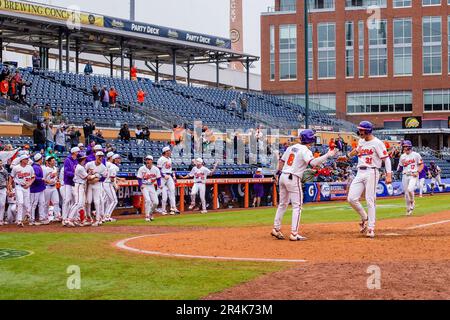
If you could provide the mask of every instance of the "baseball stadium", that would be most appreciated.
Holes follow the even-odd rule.
[[[277,0],[221,0],[213,5],[207,1],[165,1],[174,12],[143,1],[45,1],[0,0],[0,300],[122,300],[267,301],[267,306],[253,314],[271,314],[270,300],[450,300],[450,17],[450,0],[393,1]],[[205,22],[176,18],[189,6]]]

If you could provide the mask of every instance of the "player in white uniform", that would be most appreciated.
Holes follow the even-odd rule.
[[[161,172],[162,180],[162,214],[165,215],[167,214],[166,209],[167,201],[167,197],[169,197],[171,207],[170,212],[171,215],[179,214],[180,213],[176,206],[175,189],[176,179],[173,170],[171,156],[171,151],[170,147],[164,147],[162,153],[162,157],[158,160],[157,165]]]
[[[75,221],[78,217],[80,211],[85,209],[86,189],[86,185],[88,178],[92,179],[94,176],[88,174],[85,167],[86,160],[86,156],[83,154],[79,154],[77,157],[78,164],[75,168],[74,176],[73,181],[75,185],[73,188],[74,203],[71,208],[68,216],[68,220],[63,221],[63,226],[75,227]]]
[[[117,176],[120,170],[121,156],[117,154],[111,156],[111,162],[108,166],[107,173],[107,178],[103,184],[106,197],[105,198],[105,222],[115,222],[116,220],[112,218],[112,214],[114,210],[118,203],[117,192],[116,192],[118,188],[117,183],[124,179],[117,178]]]
[[[4,224],[6,225],[7,224],[11,223],[11,224],[16,222],[17,210],[16,198],[15,194],[15,190],[10,191],[12,192],[8,192],[7,201],[8,205],[7,214],[6,212],[7,219]]]
[[[273,229],[271,235],[280,240],[286,239],[281,231],[282,221],[284,215],[290,202],[293,208],[291,228],[291,234],[289,238],[292,241],[301,241],[307,239],[299,234],[299,229],[303,200],[303,193],[301,183],[304,172],[310,165],[314,167],[323,163],[329,158],[336,156],[336,150],[331,150],[325,155],[315,160],[312,153],[309,148],[316,142],[315,132],[308,129],[300,133],[301,144],[296,144],[288,148],[280,160],[276,177],[279,183],[280,203],[276,215]]]
[[[160,169],[153,165],[153,157],[149,155],[145,159],[145,165],[141,167],[138,171],[137,176],[144,199],[145,203],[145,220],[149,222],[154,220],[153,213],[158,205],[158,198],[157,193],[155,189],[155,183],[157,183],[159,188],[162,188],[161,173]]]
[[[407,216],[411,216],[415,207],[415,190],[418,183],[419,173],[424,169],[424,164],[421,156],[416,152],[412,151],[412,145],[411,141],[405,140],[402,145],[403,153],[399,160],[398,171],[402,171],[403,176],[402,179],[403,188],[405,195],[406,206],[407,212]]]
[[[217,168],[217,163],[211,171],[206,167],[204,165],[203,159],[199,158],[195,162],[196,165],[187,176],[182,176],[182,179],[194,178],[194,184],[191,191],[191,205],[189,206],[189,210],[193,210],[195,206],[196,199],[196,195],[199,194],[201,201],[202,205],[202,209],[201,214],[207,214],[205,197],[206,185],[207,177],[213,175]]]
[[[56,165],[56,161],[54,157],[48,156],[46,159],[46,165],[43,170],[44,174],[44,180],[46,184],[45,197],[45,212],[49,213],[48,221],[61,221],[62,217],[61,218],[60,201],[58,191],[56,186],[59,181],[58,167],[57,169]],[[53,207],[53,212],[54,213],[50,214],[50,202]]]
[[[8,190],[11,193],[14,188],[15,183],[15,191],[17,206],[17,213],[16,222],[18,226],[23,227],[23,220],[25,216],[29,216],[31,212],[31,208],[30,187],[33,182],[35,178],[35,174],[33,168],[29,164],[29,155],[22,155],[19,159],[19,164],[13,167],[10,176],[10,180]]]
[[[7,187],[9,178],[9,175],[6,169],[3,165],[3,161],[1,159],[0,162],[0,227],[4,224],[7,195]]]
[[[106,178],[108,173],[106,167],[103,163],[104,153],[101,151],[99,151],[95,154],[96,160],[91,162],[87,163],[85,167],[89,175],[93,175],[96,177],[93,179],[89,179],[87,189],[87,199],[86,212],[88,217],[91,217],[91,206],[92,202],[94,202],[96,213],[96,222],[92,226],[96,227],[102,224],[102,221],[104,217],[103,189],[103,184],[100,180]]]
[[[69,215],[72,208],[75,202],[75,197],[74,186],[75,188],[74,177],[75,169],[79,162],[78,159],[78,155],[80,154],[80,150],[77,146],[71,149],[71,156],[66,158],[62,171],[63,175],[63,179],[61,180],[64,186],[62,192],[61,192],[63,200],[63,209],[62,207],[63,223],[61,224],[66,225],[69,221]]]
[[[347,156],[351,158],[358,155],[358,171],[349,189],[348,200],[353,209],[359,213],[361,217],[360,230],[361,234],[366,232],[367,237],[371,238],[375,238],[376,210],[376,191],[380,177],[380,169],[384,160],[386,171],[386,184],[392,183],[392,166],[390,158],[385,145],[382,141],[373,136],[373,125],[367,121],[362,121],[358,127],[359,133],[361,138],[356,149],[351,151]],[[367,213],[361,204],[360,199],[365,190],[366,199],[368,208]]]
[[[108,207],[110,203],[108,203],[108,196],[106,190],[110,186],[106,185],[107,178],[103,183],[102,193],[103,191],[102,198],[103,200],[105,217],[104,222],[113,222],[109,220],[115,220],[113,219],[106,219],[106,213],[108,209]],[[105,166],[108,173],[112,163],[112,157],[116,154],[113,152],[108,152],[106,156],[106,159]]]

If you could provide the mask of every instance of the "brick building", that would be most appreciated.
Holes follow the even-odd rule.
[[[449,126],[450,104],[450,0],[308,0],[309,26],[308,41],[309,53],[310,99],[312,108],[320,109],[351,121],[370,120],[379,128],[385,128],[387,134],[403,134],[420,144],[438,147],[449,146],[450,134]],[[274,0],[274,7],[261,15],[262,90],[280,95],[296,103],[304,104],[304,80],[305,76],[304,45],[304,0]],[[421,128],[412,128],[421,135],[408,136],[412,131],[402,131],[402,119],[409,116],[422,117]]]

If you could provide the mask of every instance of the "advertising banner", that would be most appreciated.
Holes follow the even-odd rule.
[[[163,38],[172,39],[189,42],[223,48],[231,49],[231,40],[223,38],[191,32],[181,30],[173,28],[169,28],[156,25],[137,22],[121,19],[109,17],[104,17],[104,26],[107,28],[111,28],[119,30],[155,36]]]

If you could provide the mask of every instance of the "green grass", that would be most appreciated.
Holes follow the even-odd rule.
[[[113,242],[131,236],[126,234],[25,233],[26,231],[14,233],[0,233],[0,248],[21,249],[33,251],[33,255],[18,260],[0,260],[0,299],[197,299],[253,279],[259,276],[286,268],[287,264],[238,262],[174,259],[140,255],[118,250],[112,247]],[[270,226],[273,221],[275,209],[270,209],[189,215],[159,218],[151,225],[168,226],[242,227],[247,226]],[[306,223],[356,221],[357,216],[346,203],[321,203],[305,206],[302,221]],[[416,216],[447,210],[450,196],[437,196],[417,199]],[[402,217],[405,212],[403,199],[378,200],[378,219]],[[72,265],[80,266],[81,272],[81,290],[69,290],[66,285],[69,275],[66,269]],[[130,226],[149,225],[141,220],[134,219],[122,221],[111,225]],[[287,224],[290,220],[290,211],[284,219]]]
[[[14,248],[34,251],[33,255],[21,259],[0,261],[0,299],[198,299],[214,292],[218,292],[261,275],[279,270],[285,266],[278,264],[216,262],[197,260],[186,260],[152,257],[119,251],[111,246],[112,241],[126,238],[127,235],[81,234],[57,234],[39,233],[37,234],[0,234],[0,248]],[[69,290],[66,285],[69,275],[66,269],[72,265],[79,266],[81,271],[81,290]]]
[[[273,222],[275,212],[276,208],[266,208],[264,209],[237,211],[229,211],[218,213],[210,213],[206,215],[196,214],[189,214],[173,217],[169,216],[163,217],[157,215],[156,220],[150,224],[158,226],[189,226],[212,227],[236,227],[259,226],[270,226]],[[328,203],[311,204],[305,205],[302,215],[302,223],[315,223],[355,221],[359,217],[347,203],[328,202]],[[419,216],[424,214],[448,210],[448,204],[450,201],[450,195],[442,195],[432,197],[416,198],[416,209],[414,214]],[[379,199],[377,203],[377,219],[383,219],[403,217],[406,212],[404,198],[397,199]],[[131,219],[129,220],[123,220],[115,224],[119,226],[136,226],[149,225],[142,219]],[[291,210],[288,210],[285,217],[286,222],[290,221]]]

